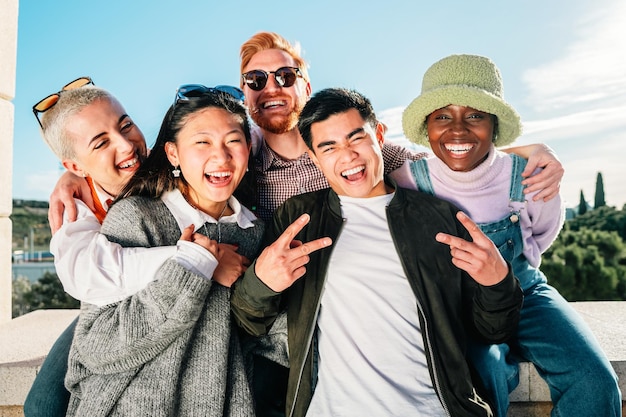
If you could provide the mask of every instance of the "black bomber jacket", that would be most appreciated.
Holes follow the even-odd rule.
[[[515,333],[523,300],[522,290],[509,265],[509,272],[504,280],[494,286],[486,287],[478,284],[468,274],[452,265],[449,247],[434,240],[437,232],[444,232],[471,240],[467,231],[454,217],[458,209],[450,203],[416,191],[397,188],[387,210],[387,218],[394,242],[416,300],[429,368],[433,385],[445,409],[450,416],[488,416],[493,415],[487,403],[477,394],[465,356],[466,345],[469,337],[488,343],[502,343]],[[314,372],[312,347],[321,295],[330,257],[333,250],[332,246],[311,253],[306,274],[283,293],[276,293],[260,281],[255,274],[254,264],[247,269],[245,276],[236,283],[231,301],[236,322],[247,332],[257,336],[267,333],[278,313],[286,309],[290,369],[286,401],[288,417],[304,417],[310,403],[313,391]],[[330,188],[293,197],[276,210],[272,225],[267,228],[266,243],[272,243],[294,221],[303,213],[308,213],[312,219],[296,238],[304,243],[327,235],[335,241],[340,235],[343,223],[338,195]],[[386,180],[395,188],[391,179]]]

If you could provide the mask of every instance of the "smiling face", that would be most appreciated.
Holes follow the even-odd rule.
[[[294,85],[290,87],[280,87],[276,81],[273,74],[270,74],[266,86],[260,91],[254,91],[248,86],[244,84],[243,89],[251,118],[261,128],[275,134],[281,134],[293,130],[297,123],[298,117],[310,95],[311,89],[309,82],[298,76]],[[287,52],[276,49],[268,49],[256,53],[252,57],[243,72],[255,70],[262,70],[266,72],[275,71],[282,67],[297,67],[295,61]]]
[[[487,157],[490,150],[494,135],[494,122],[495,116],[469,107],[453,105],[449,105],[431,113],[426,119],[429,142],[434,154],[440,159],[451,169],[455,171],[471,171],[483,162]]]
[[[333,115],[324,121],[316,122],[311,125],[312,149],[309,153],[314,163],[324,174],[333,190],[339,195],[361,198],[367,198],[386,194],[387,190],[383,180],[383,160],[381,151],[384,140],[383,135],[383,126],[378,124],[376,130],[364,120],[356,109],[351,109],[345,112]]]
[[[75,158],[62,161],[64,167],[79,176],[90,176],[96,185],[111,195],[116,196],[138,168],[141,160],[145,157],[147,152],[145,140],[143,134],[126,113],[124,109],[117,100],[101,98],[94,101],[67,119],[65,132],[72,141]]]
[[[240,116],[234,115],[223,109],[215,107],[208,107],[191,114],[186,119],[184,125],[177,135],[175,143],[169,141],[165,145],[165,149],[168,159],[173,166],[179,166],[183,176],[189,187],[186,197],[191,204],[217,219],[224,206],[224,202],[228,200],[239,184],[245,173],[247,166],[249,151]]]

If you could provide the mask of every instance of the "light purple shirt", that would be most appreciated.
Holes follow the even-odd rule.
[[[427,161],[435,195],[456,205],[473,219],[477,223],[488,223],[498,221],[511,213],[509,198],[510,179],[512,170],[512,159],[505,153],[497,150],[492,146],[489,156],[485,161],[473,170],[466,172],[453,171],[439,158],[432,156]],[[552,243],[563,226],[565,210],[559,194],[548,202],[531,200],[534,193],[526,194],[526,203],[514,205],[514,209],[520,209],[520,223],[524,244],[524,254],[532,266],[539,267],[541,255]],[[418,189],[410,173],[409,163],[406,164],[392,175],[397,180],[398,185],[407,188]]]

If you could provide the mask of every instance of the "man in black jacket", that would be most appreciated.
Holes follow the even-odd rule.
[[[286,310],[290,367],[286,416],[370,415],[492,416],[491,406],[478,395],[464,353],[469,337],[489,343],[502,343],[515,331],[523,298],[518,282],[492,242],[455,206],[433,197],[396,187],[392,181],[383,177],[382,147],[384,129],[378,122],[368,99],[353,91],[329,88],[314,95],[301,113],[298,126],[312,159],[326,177],[332,188],[292,197],[277,210],[268,231],[268,246],[235,288],[232,300],[233,310],[241,326],[252,335],[266,334],[280,312]]]

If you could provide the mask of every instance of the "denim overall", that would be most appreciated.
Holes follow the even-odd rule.
[[[525,207],[521,172],[525,169],[526,161],[517,155],[510,155],[513,160],[512,175],[509,198],[510,214],[497,222],[479,224],[480,229],[495,243],[504,258],[510,262],[524,292],[524,303],[521,312],[517,335],[507,343],[496,345],[473,343],[468,347],[469,358],[476,368],[485,386],[494,399],[497,416],[506,417],[509,404],[509,394],[519,383],[519,362],[524,361],[532,362],[549,387],[553,404],[552,416],[575,417],[608,416],[621,416],[621,396],[617,383],[617,376],[588,326],[557,290],[547,284],[547,278],[539,269],[530,265],[523,253],[523,241],[520,223],[520,213]],[[420,191],[435,195],[425,159],[412,162],[411,171]]]

